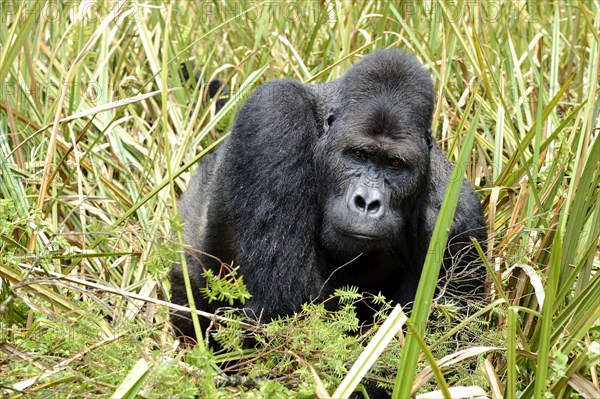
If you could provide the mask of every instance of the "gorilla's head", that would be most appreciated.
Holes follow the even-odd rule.
[[[354,66],[338,81],[330,110],[324,117],[323,135],[319,138],[315,154],[315,163],[319,198],[324,210],[321,234],[321,240],[327,250],[337,254],[349,256],[389,248],[402,237],[402,232],[427,184],[429,171],[429,152],[432,141],[430,129],[433,109],[434,94],[430,77],[415,59],[399,51],[386,51],[375,57],[366,57]]]

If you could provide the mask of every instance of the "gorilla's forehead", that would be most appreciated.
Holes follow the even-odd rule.
[[[348,107],[346,116],[352,129],[374,136],[403,137],[408,135],[412,136],[421,134],[429,130],[430,114],[427,114],[428,110],[423,108],[422,104],[404,101],[400,98],[381,97],[364,100],[352,101],[350,106]]]

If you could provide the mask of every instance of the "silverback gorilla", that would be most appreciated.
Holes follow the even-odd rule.
[[[186,256],[196,304],[199,309],[212,312],[225,304],[205,299],[199,289],[205,287],[204,269],[213,269],[217,275],[223,262],[236,262],[252,297],[244,307],[263,321],[300,310],[301,304],[317,299],[324,299],[342,285],[358,286],[360,292],[381,293],[388,299],[407,306],[414,299],[428,245],[453,167],[434,142],[431,133],[434,94],[430,76],[413,57],[395,50],[385,50],[366,57],[349,69],[343,77],[330,83],[311,85],[292,80],[271,81],[257,89],[238,113],[230,137],[213,153],[205,157],[181,200],[179,210],[185,224]],[[462,296],[482,290],[484,273],[470,244],[470,236],[484,241],[486,228],[479,200],[468,183],[464,181],[440,278],[447,280],[444,291],[453,291]],[[177,264],[171,272],[174,304],[188,305],[181,269]],[[173,323],[180,334],[194,336],[188,313],[173,313]],[[363,320],[369,316],[366,307],[358,312]]]

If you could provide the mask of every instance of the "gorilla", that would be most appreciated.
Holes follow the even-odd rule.
[[[432,82],[426,70],[411,56],[396,50],[384,50],[365,57],[349,69],[340,79],[324,84],[304,84],[290,79],[266,83],[257,89],[238,113],[231,134],[216,151],[205,157],[180,201],[179,210],[184,223],[184,236],[187,243],[186,255],[196,306],[211,313],[226,304],[207,300],[200,290],[206,286],[203,270],[212,269],[217,276],[225,263],[235,262],[252,297],[243,307],[262,321],[299,311],[303,303],[327,298],[339,286],[358,286],[360,292],[381,293],[388,299],[407,306],[413,301],[435,223],[453,167],[432,138],[431,128],[434,99]],[[470,243],[470,237],[485,240],[486,226],[478,198],[465,179],[462,187],[440,276],[445,282],[444,292],[455,292],[461,297],[482,292],[485,273]],[[188,302],[180,265],[171,270],[172,298],[174,303],[187,306]],[[172,320],[178,334],[194,337],[190,314],[175,311]],[[367,320],[370,314],[368,305],[357,313],[362,320]]]

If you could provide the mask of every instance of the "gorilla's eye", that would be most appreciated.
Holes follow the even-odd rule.
[[[398,169],[402,168],[403,164],[401,160],[397,158],[393,158],[389,160],[389,166],[394,169]]]
[[[354,149],[353,152],[353,156],[358,159],[362,160],[366,160],[367,159],[367,155],[365,151],[358,149]]]

